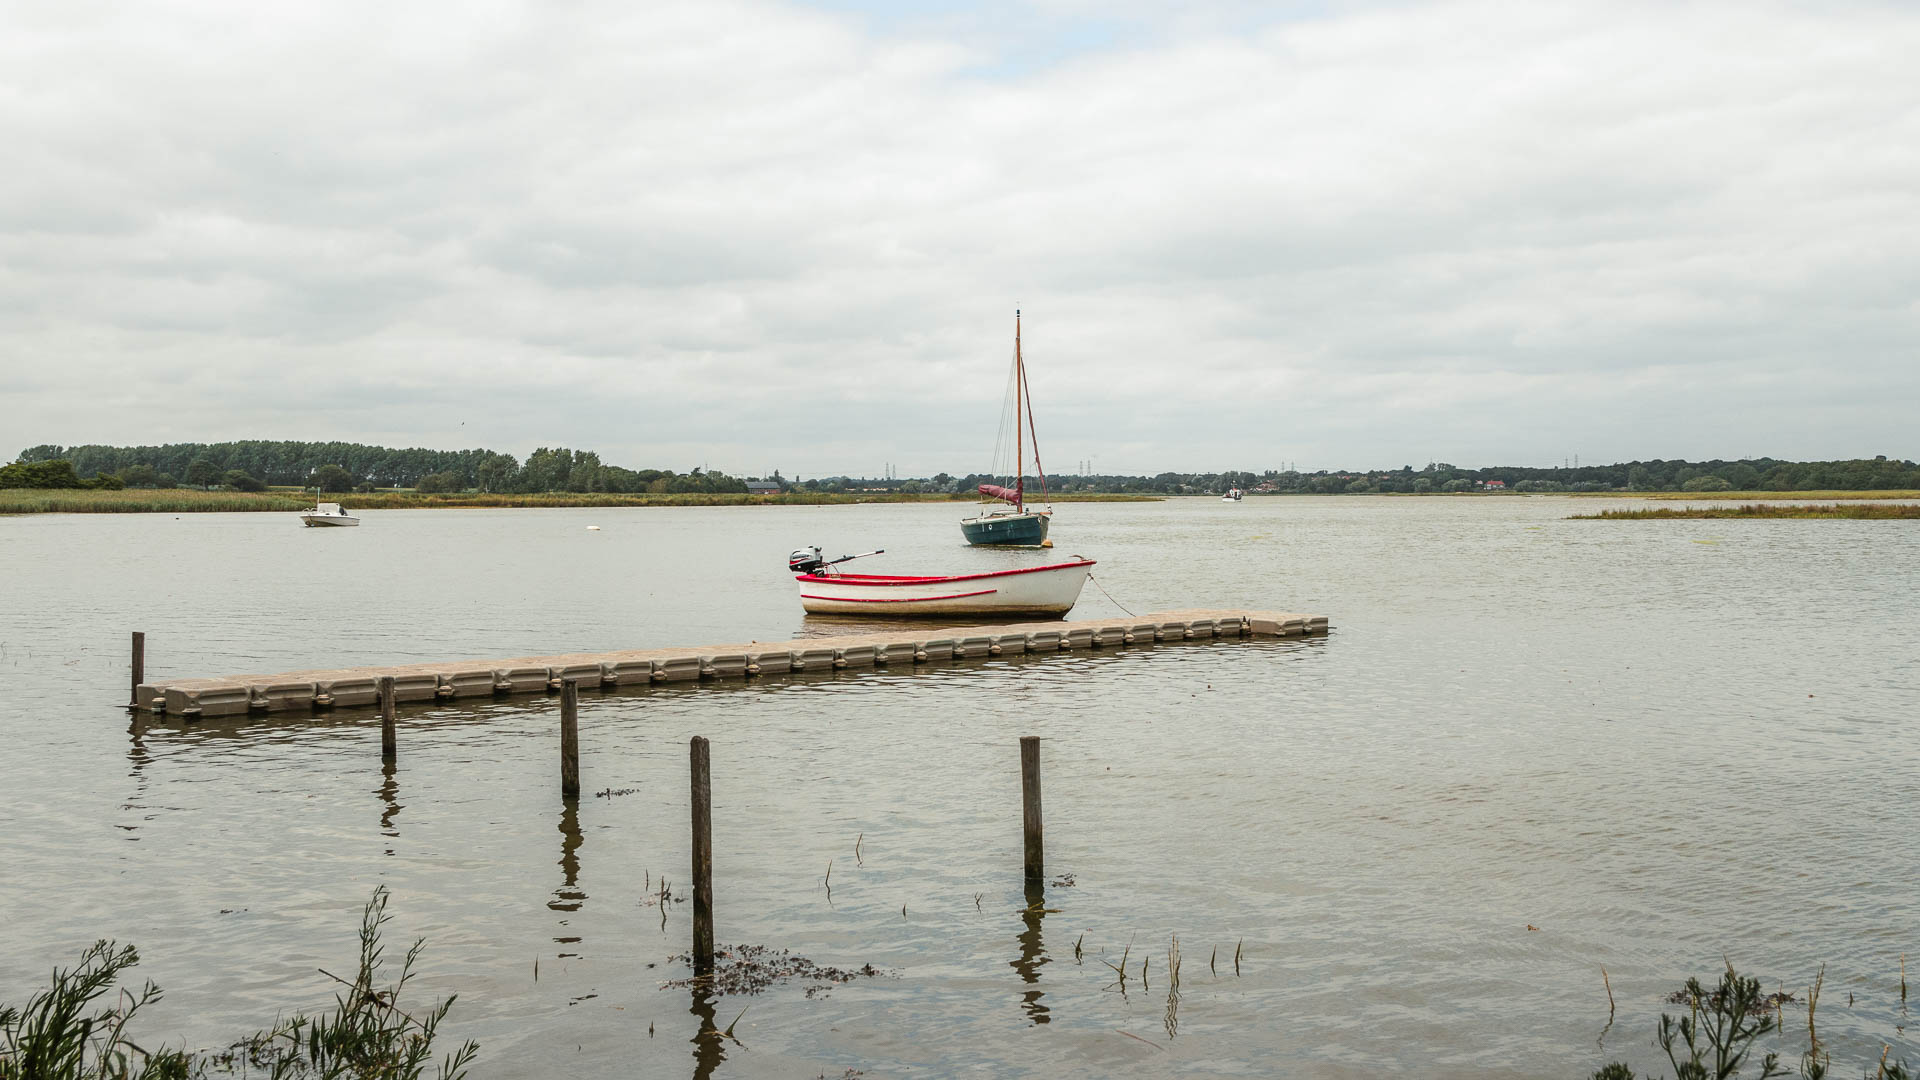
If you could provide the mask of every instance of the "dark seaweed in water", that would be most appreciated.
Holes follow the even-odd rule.
[[[1756,1003],[1759,1012],[1763,1013],[1777,1011],[1783,1004],[1799,1002],[1792,992],[1778,992],[1760,996]],[[1723,993],[1717,990],[1701,999],[1701,1007],[1717,1012],[1724,1007]],[[1692,1003],[1692,997],[1685,988],[1673,992],[1664,999],[1668,1004],[1679,1005],[1687,1005]]]
[[[854,970],[818,965],[807,959],[784,950],[775,951],[765,946],[743,945],[717,948],[715,954],[715,969],[708,984],[714,991],[729,995],[756,995],[778,982],[798,979],[822,983],[846,983],[860,977],[876,977],[886,973],[867,963]],[[662,988],[687,988],[702,980],[696,977],[669,981]],[[691,963],[691,954],[679,954],[669,958],[670,962]],[[811,998],[823,988],[816,986],[808,991]]]

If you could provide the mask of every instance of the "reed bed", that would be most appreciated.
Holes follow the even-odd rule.
[[[975,502],[974,497],[940,494],[844,493],[840,494],[795,492],[774,496],[727,493],[636,494],[576,493],[505,494],[491,493],[427,494],[405,491],[385,491],[360,494],[328,494],[318,498],[338,502],[354,510],[477,508],[550,508],[791,505],[827,505],[864,503]],[[77,513],[291,512],[314,506],[314,495],[282,491],[254,493],[184,489],[94,491],[57,489],[0,489],[0,514]],[[1054,502],[1160,501],[1158,496],[1124,495],[1055,496]]]
[[[1904,503],[1858,503],[1850,505],[1830,504],[1826,505],[1804,504],[1779,505],[1754,503],[1731,507],[1669,507],[1604,510],[1599,513],[1570,515],[1570,520],[1719,519],[1752,518],[1775,519],[1841,519],[1864,520],[1920,519],[1920,504]]]
[[[312,506],[313,502],[298,495],[181,489],[145,490],[0,489],[0,514],[73,513],[182,513],[193,512],[296,511]]]
[[[1769,501],[1816,500],[1832,501],[1906,499],[1920,499],[1920,490],[1906,489],[1870,489],[1848,490],[1825,489],[1821,490],[1764,490],[1687,492],[1683,491],[1631,492],[1624,491],[1568,493],[1571,498],[1641,498],[1653,500]]]

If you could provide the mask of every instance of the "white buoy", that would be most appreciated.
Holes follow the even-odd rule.
[[[597,525],[590,525],[585,527],[589,531],[601,531],[601,527]]]
[[[1049,539],[1043,539],[1039,547],[1050,549],[1054,546],[1053,542]]]

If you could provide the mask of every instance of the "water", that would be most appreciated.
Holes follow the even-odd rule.
[[[553,700],[402,708],[399,766],[383,773],[369,714],[153,724],[131,735],[124,711],[127,630],[145,629],[154,676],[775,639],[812,633],[781,570],[789,548],[890,549],[872,568],[910,572],[1033,560],[1038,555],[961,548],[955,505],[366,513],[360,530],[302,530],[282,515],[60,516],[0,519],[0,916],[0,999],[14,1002],[98,936],[133,942],[167,994],[146,1035],[211,1048],[332,995],[318,968],[350,965],[358,909],[376,883],[393,889],[391,941],[428,937],[418,995],[459,993],[449,1032],[482,1042],[478,1076],[1163,1076],[1580,1076],[1617,1057],[1650,1069],[1661,996],[1729,959],[1774,986],[1803,987],[1827,964],[1818,1028],[1840,1063],[1920,1053],[1897,996],[1900,954],[1920,963],[1920,856],[1912,711],[1920,654],[1914,590],[1920,534],[1902,521],[1563,521],[1605,503],[1559,499],[1300,498],[1061,506],[1052,554],[1097,557],[1096,580],[1134,612],[1197,605],[1327,613],[1335,631],[1316,642],[1218,642],[584,697],[582,785],[632,794],[559,800]],[[688,865],[686,739],[712,739],[718,938],[886,972],[808,996],[805,982],[717,1002],[661,984],[684,977],[690,903],[652,904],[663,873],[681,893]],[[1042,735],[1049,871],[1075,878],[1030,914],[1020,886],[1018,735]],[[1171,1011],[1165,961],[1175,934],[1184,960]],[[1805,1046],[1804,1012],[1789,1011],[1783,1049]],[[1075,617],[1117,613],[1091,585]],[[746,1009],[729,1041],[697,1033]],[[1132,943],[1125,994],[1107,965]],[[1608,1030],[1603,964],[1620,1007]]]

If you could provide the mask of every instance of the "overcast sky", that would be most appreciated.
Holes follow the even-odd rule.
[[[1049,472],[1358,467],[1602,462],[1635,458],[1920,456],[1920,6],[1841,3],[1132,4],[1128,0],[959,3],[541,2],[0,1],[0,455],[32,445],[301,438],[526,452],[539,444],[598,449],[613,464],[813,475],[987,470],[1019,306],[1042,446]]]

